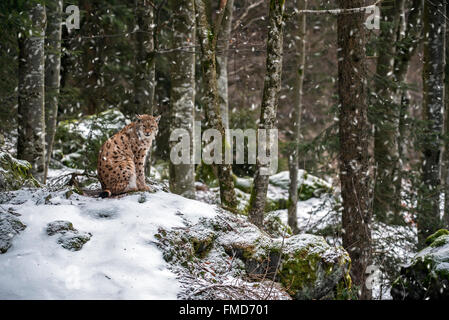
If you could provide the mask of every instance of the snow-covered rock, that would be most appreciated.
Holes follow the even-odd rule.
[[[292,297],[298,299],[309,299],[338,298],[340,293],[351,286],[349,275],[350,260],[347,252],[340,247],[330,247],[322,237],[307,234],[273,238],[248,222],[245,216],[237,216],[224,211],[211,219],[202,219],[196,224],[171,231],[160,229],[158,237],[165,258],[183,278],[196,280],[186,283],[184,296],[189,298],[206,299],[216,299],[223,298],[223,287],[227,287],[227,295],[233,290],[224,283],[239,280],[242,285],[247,287],[244,298],[255,298],[276,299],[288,297],[286,292]],[[201,290],[195,283],[199,277],[201,283],[207,283],[208,290]],[[215,283],[223,283],[219,287],[212,285]],[[255,282],[259,282],[258,286],[250,286]],[[276,287],[272,281],[277,282]]]
[[[449,230],[442,229],[428,238],[426,242],[428,246],[416,254],[416,255],[409,264],[401,268],[401,274],[397,280],[392,284],[391,294],[394,299],[402,300],[407,299],[419,300],[428,299],[442,299],[447,300],[449,297]]]
[[[288,205],[288,191],[290,180],[288,171],[283,171],[270,177],[268,186],[265,212],[269,212],[279,210],[286,209]],[[332,186],[329,182],[309,174],[304,170],[299,169],[298,172],[298,199],[301,201],[306,201],[310,199],[319,199],[322,195],[329,194],[333,192]],[[212,173],[208,171],[208,166],[199,166],[204,168],[197,170],[197,180],[200,175],[200,181],[207,184],[209,188],[204,195],[200,193],[199,197],[204,200],[213,203],[219,203],[219,189]],[[235,190],[238,202],[238,210],[245,211],[248,207],[253,179],[250,177],[240,177],[234,176],[234,180]]]
[[[8,249],[12,246],[12,241],[14,237],[15,237],[22,231],[27,227],[23,224],[16,215],[8,212],[0,212],[0,254],[6,253]]]
[[[47,226],[46,231],[49,236],[53,236],[59,234],[57,242],[64,248],[69,250],[76,251],[81,250],[84,244],[92,237],[91,233],[84,232],[80,232],[74,228],[72,223],[68,221],[57,220],[57,221],[50,222]]]
[[[29,162],[22,160],[18,160],[8,153],[0,150],[0,191],[16,190],[22,187],[36,187],[40,184],[35,180],[31,174],[31,165]]]
[[[311,175],[305,170],[299,169],[298,172],[298,197],[301,201],[307,200],[313,197],[320,197],[321,194],[332,191],[332,185],[326,181],[315,176]],[[273,186],[281,188],[283,190],[288,191],[290,180],[289,171],[283,171],[269,177],[269,183]]]
[[[8,238],[8,251],[0,256],[0,299],[175,299],[179,298],[206,299],[211,297],[225,299],[252,299],[332,298],[347,278],[349,260],[344,250],[330,246],[320,237],[308,235],[272,238],[247,221],[246,216],[237,216],[212,205],[188,199],[163,191],[139,193],[108,199],[91,198],[74,193],[67,195],[67,189],[52,191],[45,189],[23,189],[2,194],[0,200],[10,219],[13,211],[21,224],[28,226],[12,238]],[[262,273],[263,267],[271,265],[270,274]],[[90,238],[87,242],[78,236]],[[8,226],[7,234],[14,229]]]

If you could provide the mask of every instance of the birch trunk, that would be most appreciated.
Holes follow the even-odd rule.
[[[423,87],[423,117],[426,123],[423,135],[422,142],[423,163],[422,164],[422,182],[418,194],[418,238],[420,246],[423,246],[426,238],[437,230],[441,226],[440,213],[440,193],[441,189],[440,180],[440,176],[441,164],[440,160],[441,152],[441,139],[443,124],[444,78],[445,56],[445,21],[446,1],[442,0],[436,0],[432,3],[425,1],[423,18],[425,39],[424,44]]]
[[[270,0],[269,9],[268,34],[267,47],[266,71],[262,101],[259,129],[274,129],[275,125],[278,100],[281,87],[282,64],[283,48],[283,24],[284,6],[285,2],[282,0]],[[269,176],[262,174],[262,170],[266,170],[270,165],[262,165],[258,158],[256,164],[256,169],[250,201],[249,214],[250,221],[259,227],[263,226],[264,213],[265,209]]]
[[[366,55],[365,50],[366,38],[364,22],[366,17],[363,13],[342,14],[338,16],[338,89],[340,109],[339,121],[340,159],[340,171],[341,193],[343,201],[342,221],[343,235],[343,246],[348,252],[352,260],[351,277],[355,285],[360,288],[360,299],[371,299],[371,291],[365,286],[366,276],[366,269],[371,263],[371,235],[370,226],[372,214],[370,204],[368,154],[370,127],[368,120]],[[361,7],[365,4],[363,0],[338,0],[340,8],[352,8]]]
[[[60,87],[61,52],[62,17],[63,0],[55,0],[47,4],[46,50],[45,69],[45,106],[46,128],[46,158],[44,180],[45,181],[48,173],[48,169],[52,155],[55,132],[56,132],[58,110]]]
[[[302,110],[303,82],[304,78],[306,51],[305,53],[306,31],[306,14],[298,15],[296,41],[295,45],[296,51],[296,63],[297,65],[295,77],[294,92],[294,102],[292,116],[292,149],[288,159],[289,161],[290,182],[289,189],[288,224],[294,233],[298,233],[297,218],[298,186],[298,171],[299,167],[298,162],[299,161],[298,146],[300,139],[301,118]],[[299,0],[298,10],[303,10],[307,9],[307,0]]]
[[[170,131],[177,129],[185,129],[189,131],[190,146],[193,146],[194,137],[195,81],[195,54],[193,49],[179,49],[174,51],[171,57],[171,85],[170,102],[171,106],[170,111]],[[171,0],[170,3],[174,13],[177,9],[178,14],[174,18],[172,34],[172,44],[173,48],[190,48],[194,46],[195,42],[195,9],[193,0],[185,0],[179,1]],[[195,198],[195,172],[193,162],[175,165],[170,160],[170,190],[174,193],[190,198]],[[178,142],[170,142],[170,149]],[[193,151],[191,147],[189,159],[192,159]]]
[[[44,81],[45,67],[44,44],[46,17],[45,7],[40,4],[36,4],[30,10],[29,14],[30,20],[34,32],[30,36],[27,29],[18,39],[19,47],[19,87],[18,110],[18,136],[17,155],[19,159],[23,159],[29,161],[32,166],[32,173],[38,181],[44,182],[45,160],[45,118],[44,95]]]
[[[225,163],[225,157],[226,139],[225,130],[220,112],[219,96],[218,91],[218,79],[216,69],[216,49],[217,31],[222,22],[220,21],[216,24],[214,30],[212,30],[207,19],[205,0],[195,0],[196,20],[197,32],[201,50],[201,63],[203,79],[204,93],[203,100],[205,108],[206,123],[206,127],[215,129],[219,131],[222,137],[222,150],[221,154],[222,164],[213,164],[216,168],[220,187],[220,196],[222,206],[227,207],[231,209],[235,209],[237,205],[237,200],[234,188],[234,183],[232,175],[232,169],[231,165]],[[226,5],[226,1],[220,1]],[[223,6],[222,10],[226,9]]]

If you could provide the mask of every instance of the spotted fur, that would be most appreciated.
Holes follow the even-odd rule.
[[[148,115],[138,115],[136,121],[126,126],[120,131],[106,141],[101,148],[99,153],[97,171],[103,192],[99,196],[104,197],[134,191],[150,191],[151,189],[145,182],[144,168],[147,154],[158,131],[158,124],[161,116],[155,117]]]

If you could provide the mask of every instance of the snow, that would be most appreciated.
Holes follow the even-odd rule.
[[[176,299],[180,286],[175,274],[170,271],[155,243],[154,235],[161,228],[173,228],[185,226],[184,222],[196,223],[202,218],[211,218],[217,214],[213,206],[165,192],[135,194],[116,199],[97,199],[74,195],[67,200],[63,192],[22,190],[10,193],[13,197],[7,204],[3,203],[2,208],[10,208],[21,215],[20,220],[28,227],[14,238],[12,247],[4,254],[0,255],[0,299]],[[48,236],[45,230],[48,223],[57,220],[69,220],[78,231],[91,233],[92,237],[80,251],[70,251],[61,247],[54,236]],[[40,204],[47,193],[52,195],[47,204]]]

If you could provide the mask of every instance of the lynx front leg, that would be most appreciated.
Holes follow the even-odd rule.
[[[136,180],[138,190],[145,191],[152,191],[152,190],[147,184],[146,186],[145,177],[145,166],[144,168],[145,161],[145,157],[144,159],[140,159],[139,162],[136,163],[136,170],[137,182]]]

